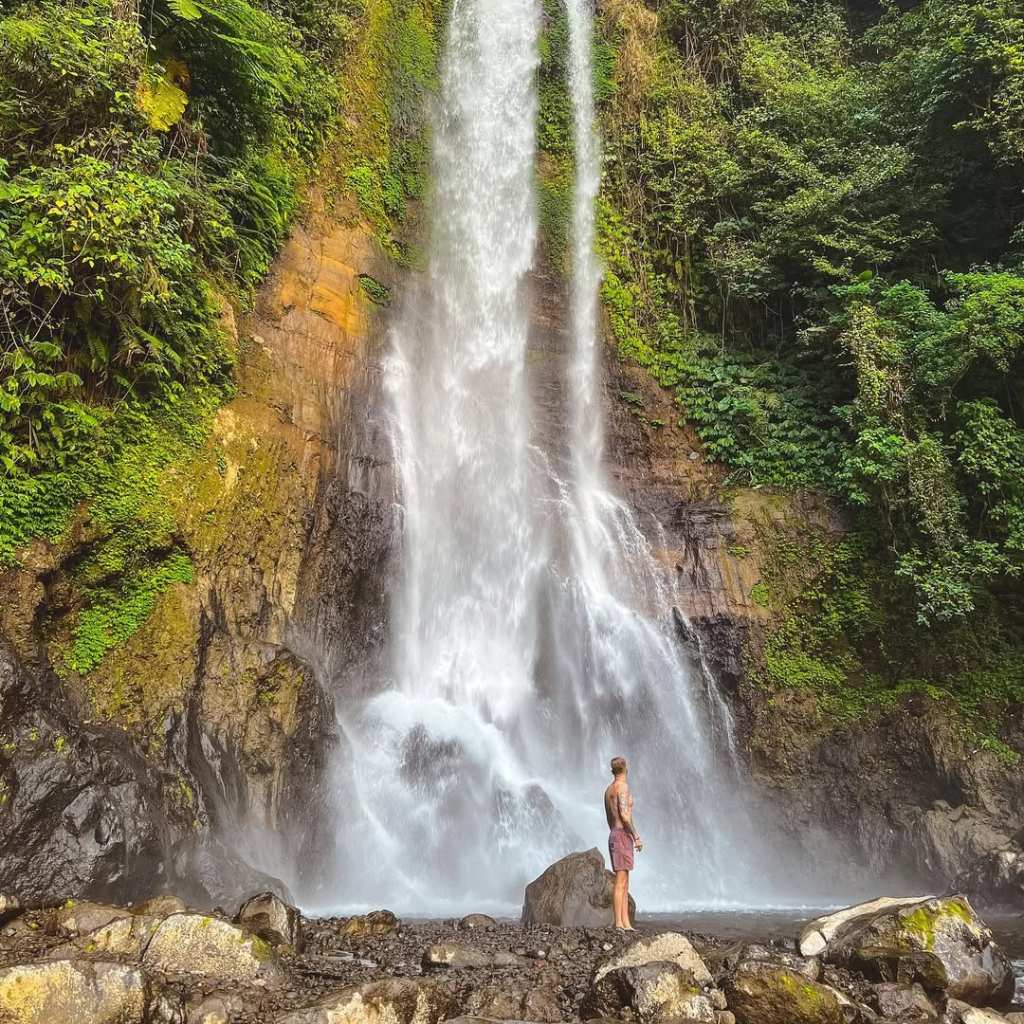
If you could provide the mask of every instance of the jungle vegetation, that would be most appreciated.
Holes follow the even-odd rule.
[[[1011,0],[698,0],[608,0],[602,5],[604,42],[617,54],[612,86],[605,104],[606,175],[603,212],[604,299],[619,348],[675,393],[682,414],[735,486],[826,493],[843,512],[847,533],[838,543],[809,528],[804,536],[765,538],[775,553],[754,598],[771,608],[774,626],[761,671],[771,684],[813,686],[836,713],[853,714],[911,688],[941,688],[968,712],[996,718],[1006,701],[1024,696],[1021,604],[1024,563],[1024,8]]]

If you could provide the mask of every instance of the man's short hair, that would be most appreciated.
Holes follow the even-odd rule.
[[[611,758],[611,770],[614,775],[619,775],[625,772],[627,766],[625,758],[619,756]]]

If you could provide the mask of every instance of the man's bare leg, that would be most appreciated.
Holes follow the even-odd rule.
[[[628,871],[621,870],[615,872],[615,879],[613,889],[613,904],[614,926],[618,929],[626,929],[630,927],[628,917]]]

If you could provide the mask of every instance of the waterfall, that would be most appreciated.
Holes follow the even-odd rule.
[[[539,0],[453,0],[433,132],[432,233],[427,271],[410,290],[394,330],[384,376],[400,490],[401,560],[392,583],[389,656],[385,671],[349,687],[338,705],[344,748],[336,782],[339,818],[335,906],[381,905],[421,912],[515,906],[526,882],[571,850],[603,846],[607,832],[601,800],[613,754],[630,760],[638,823],[647,843],[633,884],[646,909],[751,898],[757,884],[745,859],[753,847],[735,791],[728,710],[675,635],[673,580],[656,561],[629,507],[610,490],[603,467],[603,404],[594,208],[600,181],[591,61],[592,12],[588,0],[567,0],[576,174],[573,203],[569,349],[564,371],[565,435],[555,440],[539,430],[528,370],[532,299],[529,276],[538,250],[535,187]]]

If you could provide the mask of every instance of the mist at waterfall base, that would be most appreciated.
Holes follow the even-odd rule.
[[[566,0],[575,161],[569,339],[565,365],[564,435],[556,443],[539,429],[528,371],[532,308],[529,280],[539,246],[535,191],[539,0],[456,0],[451,7],[433,127],[430,265],[402,299],[383,374],[398,486],[396,529],[401,552],[391,583],[390,634],[384,667],[348,681],[337,705],[342,742],[334,774],[333,867],[321,873],[309,909],[327,912],[386,906],[403,913],[515,912],[527,882],[568,852],[604,845],[607,833],[601,799],[613,754],[629,758],[638,824],[647,844],[632,879],[637,901],[645,910],[807,901],[808,893],[786,888],[786,864],[743,790],[728,707],[675,631],[673,580],[657,562],[630,509],[610,491],[603,471],[602,396],[594,209],[601,174],[590,65],[592,12],[586,0]]]

